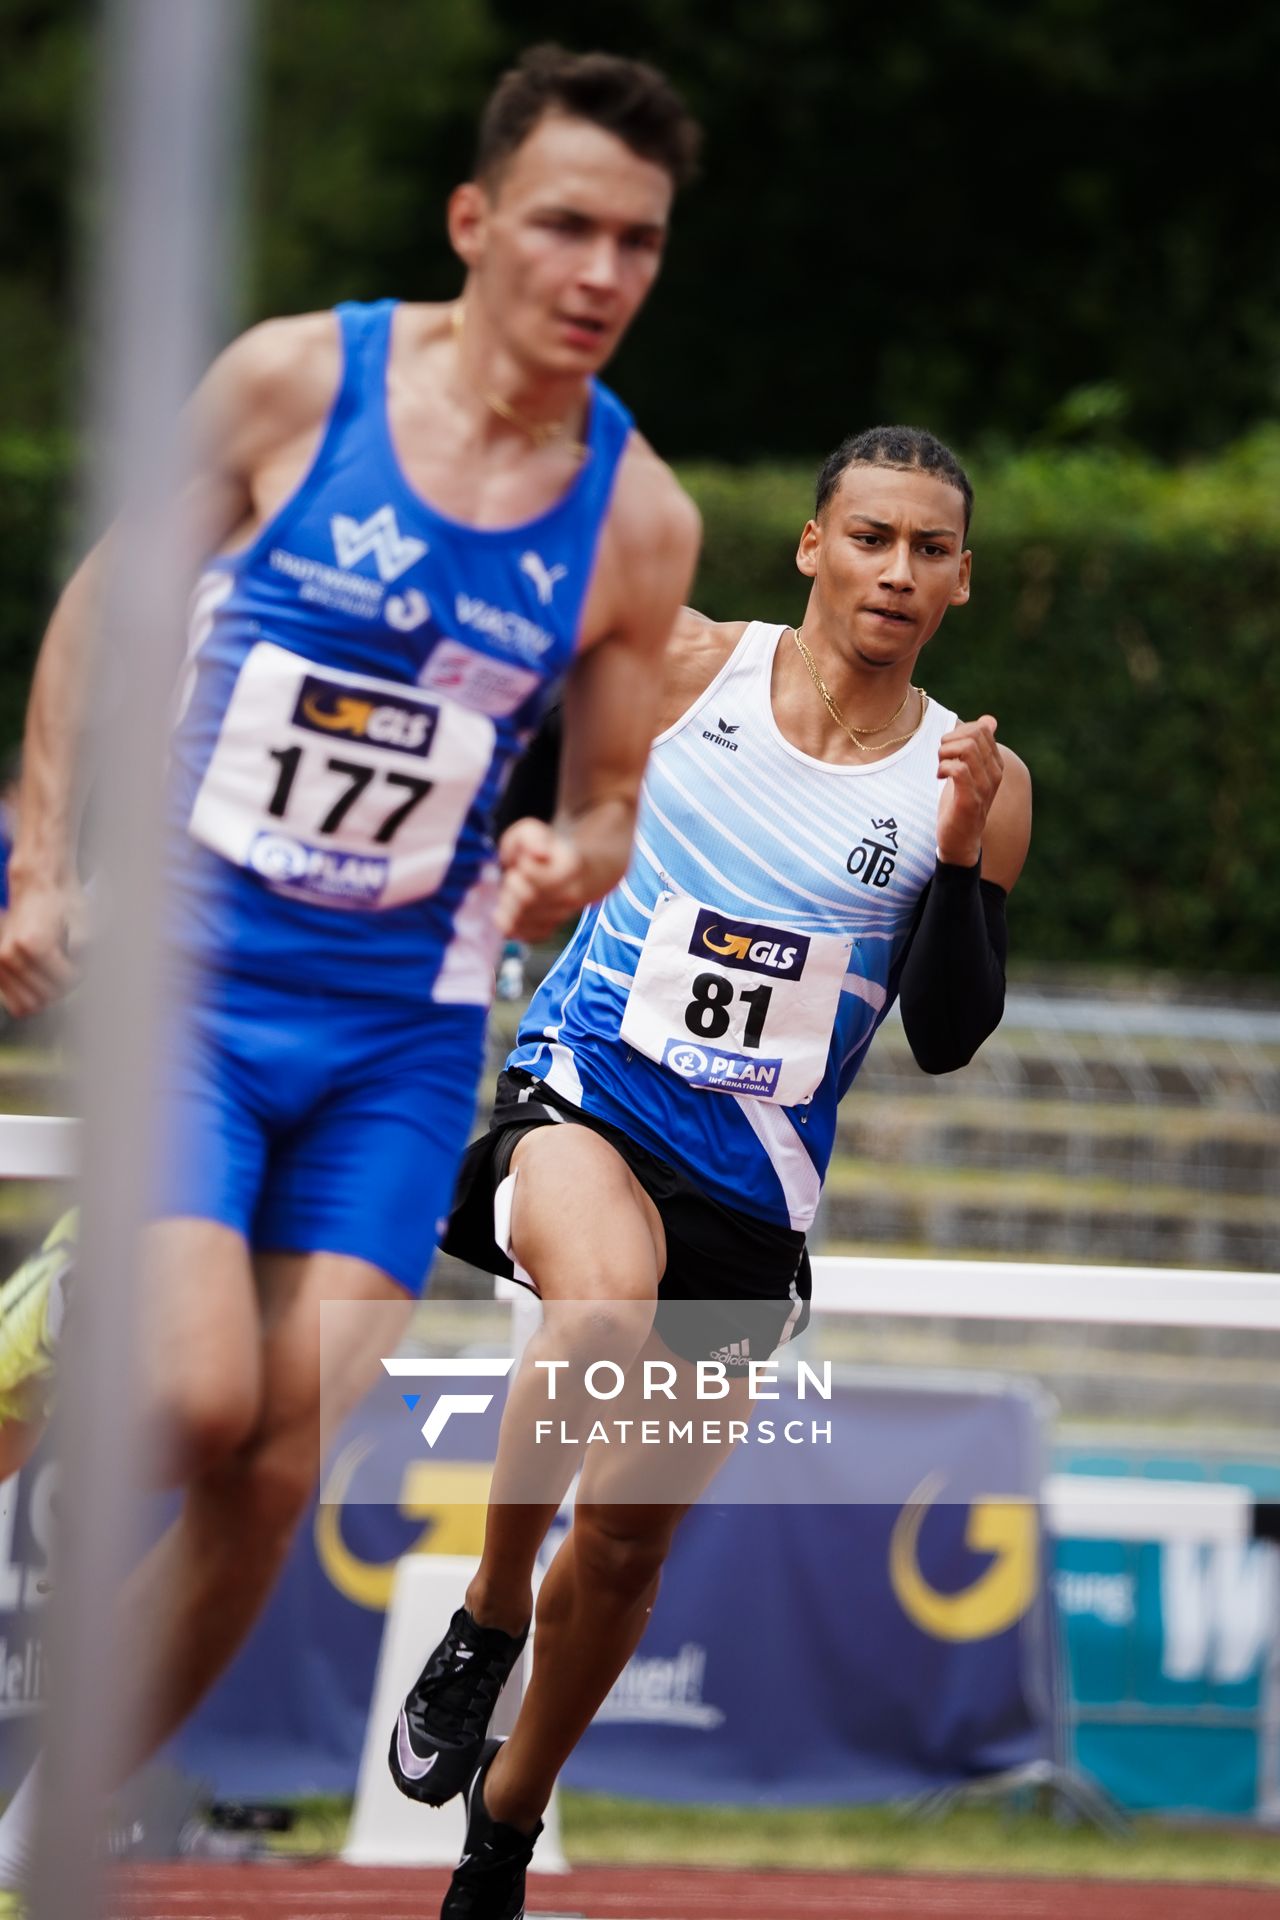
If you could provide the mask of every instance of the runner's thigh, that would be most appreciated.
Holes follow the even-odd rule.
[[[627,1370],[625,1386],[617,1398],[596,1405],[591,1411],[603,1424],[608,1438],[580,1446],[583,1465],[575,1505],[607,1506],[616,1504],[685,1507],[698,1499],[733,1449],[730,1422],[748,1422],[752,1412],[746,1378],[728,1376],[728,1394],[719,1398],[699,1398],[696,1365],[673,1354],[655,1331]],[[673,1399],[662,1390],[669,1384]]]
[[[516,1178],[511,1220],[512,1253],[546,1300],[655,1299],[665,1260],[665,1238],[658,1210],[613,1145],[589,1128],[568,1122],[531,1129],[517,1143],[510,1163]]]

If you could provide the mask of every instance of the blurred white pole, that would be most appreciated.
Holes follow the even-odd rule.
[[[135,1542],[131,1420],[135,1264],[150,1165],[150,1081],[158,1034],[162,762],[168,709],[181,652],[188,576],[171,516],[184,477],[176,416],[211,351],[227,282],[250,18],[249,0],[106,0],[102,46],[105,81],[98,160],[103,210],[89,321],[94,342],[93,426],[103,452],[90,523],[100,528],[127,502],[98,635],[99,663],[88,711],[95,756],[94,843],[103,907],[80,1005],[77,1038],[84,1074],[84,1278],[69,1335],[59,1396],[62,1478],[51,1628],[51,1685],[33,1893],[37,1920],[89,1920],[100,1911],[94,1841],[103,1792],[122,1744],[122,1712],[111,1656],[113,1606]]]

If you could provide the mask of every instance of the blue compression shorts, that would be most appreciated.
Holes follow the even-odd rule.
[[[159,1063],[159,1185],[153,1216],[209,1218],[233,1228],[256,1250],[335,1253],[357,1257],[380,1268],[414,1296],[421,1293],[449,1211],[458,1165],[474,1120],[477,1083],[483,1062],[485,1007],[416,1005],[303,992],[224,975],[205,975],[171,1019],[169,1042]]]

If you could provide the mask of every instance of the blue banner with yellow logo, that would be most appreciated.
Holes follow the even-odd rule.
[[[827,1407],[834,1443],[813,1456],[809,1504],[794,1504],[794,1482],[780,1464],[777,1504],[738,1504],[727,1475],[753,1474],[752,1500],[766,1499],[767,1456],[731,1458],[716,1490],[735,1503],[698,1507],[681,1526],[648,1634],[565,1773],[572,1785],[659,1799],[791,1803],[880,1799],[1048,1756],[1052,1743],[1052,1658],[1035,1502],[1042,1469],[1039,1405],[1018,1391],[936,1391],[871,1384],[838,1388]],[[222,1796],[273,1798],[354,1789],[384,1618],[398,1557],[408,1552],[479,1553],[489,1467],[473,1460],[423,1461],[417,1419],[362,1416],[346,1432],[268,1608],[241,1656],[174,1743],[173,1758]],[[47,1535],[48,1467],[38,1462],[8,1489],[9,1577],[0,1577],[0,1630],[9,1698],[0,1703],[0,1773],[13,1777],[39,1694],[42,1549]],[[893,1479],[916,1491],[907,1504],[847,1504],[850,1462],[893,1461]],[[401,1447],[405,1464],[399,1506],[361,1500],[374,1458]]]
[[[814,1468],[813,1505],[703,1505],[680,1528],[650,1629],[564,1776],[574,1786],[654,1798],[805,1803],[881,1799],[1049,1756],[1052,1746],[1052,1654],[1034,1501],[1043,1467],[1038,1403],[1020,1393],[865,1387],[838,1390],[829,1407],[835,1441]],[[382,1625],[397,1556],[411,1550],[478,1552],[483,1508],[457,1503],[482,1496],[487,1470],[470,1462],[446,1462],[450,1504],[432,1508],[413,1421],[395,1431],[407,1451],[403,1508],[359,1504],[360,1462],[389,1435],[350,1434],[331,1471],[330,1501],[316,1507],[269,1610],[250,1645],[176,1745],[182,1763],[226,1793],[263,1795],[353,1789]],[[908,1505],[837,1505],[841,1464],[883,1451],[917,1493]],[[737,1457],[723,1472],[761,1475],[761,1459]]]

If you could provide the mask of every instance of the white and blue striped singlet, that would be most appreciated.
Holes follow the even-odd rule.
[[[898,751],[869,765],[834,765],[812,758],[784,739],[773,714],[770,689],[774,656],[784,627],[753,622],[703,696],[654,743],[641,796],[634,855],[624,880],[603,902],[585,912],[570,943],[531,1002],[510,1060],[576,1105],[623,1130],[727,1206],[796,1230],[811,1225],[833,1146],[838,1102],[854,1078],[895,991],[896,971],[921,893],[933,874],[936,852],[938,742],[956,716],[931,702],[919,731]],[[790,1107],[744,1093],[701,1088],[623,1041],[619,1034],[639,957],[658,905],[671,895],[690,897],[732,923],[760,923],[798,935],[836,935],[852,941],[823,1074],[811,1098]]]

